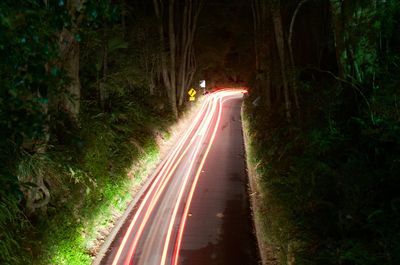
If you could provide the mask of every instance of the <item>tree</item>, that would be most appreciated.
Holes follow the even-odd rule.
[[[273,0],[270,4],[271,11],[273,24],[275,33],[275,39],[278,51],[279,58],[280,62],[280,67],[282,78],[284,96],[286,119],[291,122],[292,113],[291,115],[291,105],[289,81],[289,77],[285,44],[286,43],[283,29],[281,13],[281,7],[280,0]]]
[[[293,36],[293,30],[297,16],[298,13],[301,8],[308,0],[301,0],[297,5],[295,10],[293,13],[290,24],[288,38],[288,46],[290,61],[291,81],[292,79],[293,92],[296,109],[296,113],[300,111],[300,105],[298,95],[298,88],[296,72],[296,67],[292,44]]]
[[[185,0],[182,5],[172,0],[167,1],[157,0],[153,0],[154,8],[158,23],[158,28],[161,51],[161,70],[164,83],[166,88],[170,106],[175,117],[178,117],[178,109],[177,105],[182,105],[183,101],[184,93],[192,81],[195,70],[195,60],[193,46],[194,37],[197,26],[198,19],[202,5],[202,1],[192,0]],[[178,15],[182,12],[182,18]],[[179,18],[183,23],[178,22]]]
[[[265,95],[265,101],[267,109],[271,108],[272,100],[271,73],[270,69],[272,69],[271,46],[271,24],[269,18],[267,2],[258,0],[253,0],[252,3],[253,25],[254,27],[254,46],[255,54],[256,76],[256,86],[257,90],[263,92],[262,95]]]
[[[287,49],[288,45],[287,35],[285,30],[281,12],[282,8],[280,0],[266,1],[252,0],[252,6],[254,33],[254,43],[256,67],[256,87],[265,100],[266,107],[270,108],[273,103],[279,103],[281,91],[284,96],[283,101],[287,121],[292,121],[292,99],[294,99],[296,108],[300,107],[297,93],[297,89],[294,62],[291,55],[291,49]],[[276,66],[274,61],[275,55],[271,51],[276,47],[277,51],[277,59],[280,65]],[[274,68],[279,68],[279,73],[274,72]],[[278,73],[281,76],[279,81],[277,77]],[[282,83],[282,90],[279,86],[279,83]]]
[[[194,44],[193,46],[199,16],[203,5],[203,0],[185,0],[184,2],[183,13],[181,19],[181,25],[182,25],[180,37],[181,41],[180,46],[178,46],[178,51],[180,60],[178,78],[178,82],[179,106],[183,105],[184,96],[187,89],[191,84],[196,70],[196,61],[194,49]]]
[[[69,81],[65,88],[64,96],[60,100],[61,108],[70,115],[70,117],[73,121],[78,122],[78,117],[80,109],[80,100],[81,90],[79,75],[79,65],[80,51],[79,44],[76,38],[78,33],[79,27],[83,19],[83,15],[81,12],[84,8],[85,0],[68,0],[66,3],[66,8],[70,17],[70,27],[64,27],[59,35],[60,55],[60,67],[65,70],[69,79]]]

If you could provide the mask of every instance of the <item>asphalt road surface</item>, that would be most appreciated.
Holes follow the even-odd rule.
[[[171,265],[183,264],[192,265],[237,264],[243,265],[258,264],[258,253],[250,217],[250,212],[247,194],[247,178],[245,168],[244,150],[240,111],[244,90],[224,90],[207,95],[197,115],[163,163],[122,227],[100,264],[125,265]]]

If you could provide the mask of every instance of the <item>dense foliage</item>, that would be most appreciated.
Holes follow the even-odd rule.
[[[0,113],[0,162],[0,201],[1,205],[0,216],[2,229],[0,246],[1,258],[11,263],[17,263],[17,256],[15,250],[19,250],[19,243],[14,234],[21,234],[28,225],[18,205],[23,196],[16,175],[17,165],[14,160],[22,155],[20,149],[27,140],[38,141],[44,138],[43,127],[46,116],[43,112],[44,105],[48,105],[47,94],[60,83],[60,71],[55,67],[46,70],[46,65],[57,57],[57,47],[56,36],[52,33],[62,28],[62,21],[59,17],[49,16],[52,8],[46,8],[35,1],[1,1],[0,6],[0,54],[1,58],[0,69],[1,80]]]
[[[168,109],[164,107],[163,93],[159,80],[151,80],[144,65],[154,64],[153,58],[158,56],[158,49],[147,50],[147,57],[142,56],[144,43],[150,44],[155,42],[144,19],[135,11],[142,10],[142,17],[146,16],[149,7],[138,4],[127,5],[122,1],[95,0],[81,1],[41,1],[37,0],[0,2],[0,229],[0,264],[88,264],[98,249],[104,231],[116,215],[122,211],[129,200],[132,183],[138,183],[143,176],[145,164],[155,160],[157,156],[157,139],[166,136],[166,129],[172,120]],[[149,91],[150,81],[158,89],[157,93]]]
[[[398,103],[400,79],[398,75],[400,50],[399,27],[400,4],[396,1],[291,1],[287,3],[282,2],[280,8],[284,29],[288,28],[295,9],[302,2],[293,29],[293,55],[295,59],[295,70],[288,75],[289,79],[294,77],[297,81],[300,105],[298,109],[291,105],[291,121],[285,113],[285,98],[279,97],[267,102],[265,78],[258,78],[257,88],[247,102],[247,116],[254,155],[253,161],[261,178],[260,182],[263,192],[262,214],[268,242],[279,254],[281,264],[400,264],[399,174],[400,170],[400,120]],[[272,79],[271,89],[280,89],[276,84],[282,84],[282,77],[274,75]],[[264,58],[271,68],[280,68],[279,59]],[[290,90],[289,100],[294,101],[294,90]],[[289,89],[294,89],[293,83],[289,82]]]

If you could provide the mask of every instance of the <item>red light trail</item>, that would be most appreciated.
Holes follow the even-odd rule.
[[[111,255],[112,265],[149,264],[158,264],[163,265],[170,264],[177,265],[179,260],[179,252],[192,199],[204,165],[217,133],[220,123],[224,102],[231,99],[240,97],[248,91],[244,89],[223,89],[206,96],[197,115],[165,160],[138,204],[136,211],[125,226],[122,239]]]

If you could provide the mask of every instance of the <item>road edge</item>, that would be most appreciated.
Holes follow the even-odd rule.
[[[249,179],[249,192],[250,204],[252,219],[258,246],[259,254],[261,258],[261,263],[264,265],[278,265],[279,263],[274,250],[272,246],[267,243],[262,235],[266,233],[266,232],[262,224],[262,221],[259,215],[261,211],[260,203],[262,195],[262,192],[259,186],[259,182],[257,181],[260,177],[256,171],[255,166],[250,160],[251,149],[250,146],[250,138],[248,130],[248,123],[246,119],[244,114],[245,110],[245,103],[243,100],[241,111],[242,126],[242,130],[244,141],[245,148],[244,153],[245,157],[247,174]]]

